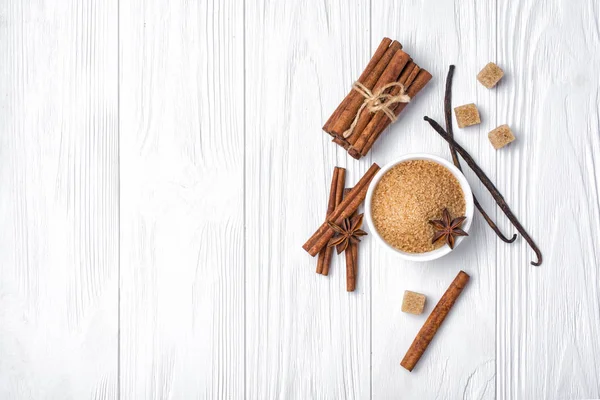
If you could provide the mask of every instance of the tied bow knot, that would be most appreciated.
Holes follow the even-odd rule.
[[[399,82],[392,82],[385,85],[380,88],[374,93],[358,81],[353,84],[353,89],[355,90],[365,98],[348,130],[343,133],[343,137],[347,138],[352,135],[362,112],[366,109],[371,113],[375,113],[381,111],[390,119],[392,123],[396,121],[397,117],[390,107],[394,104],[399,103],[408,103],[411,97],[407,95],[403,84]],[[397,95],[393,95],[384,92],[389,89],[395,87],[399,87],[400,91]]]

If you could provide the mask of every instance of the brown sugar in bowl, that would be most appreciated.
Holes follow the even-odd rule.
[[[441,240],[435,244],[431,244],[433,229],[428,223],[428,219],[440,219],[444,207],[448,208],[453,218],[463,215],[467,217],[461,228],[467,232],[471,226],[474,209],[472,192],[464,175],[452,164],[446,160],[436,156],[427,154],[408,154],[384,166],[374,178],[367,192],[365,207],[365,216],[372,235],[385,247],[399,254],[402,258],[414,261],[430,261],[441,257],[453,251]],[[458,237],[455,244],[455,249],[466,237]]]

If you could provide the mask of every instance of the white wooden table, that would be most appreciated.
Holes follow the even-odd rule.
[[[600,3],[594,0],[399,1],[135,0],[1,0],[0,11],[0,399],[341,399],[584,399],[600,397]],[[521,238],[511,246],[500,242],[477,215],[470,239],[445,259],[425,264],[406,263],[367,238],[362,248],[357,292],[346,294],[343,262],[334,262],[329,279],[314,274],[315,262],[300,247],[323,219],[332,166],[346,166],[350,185],[374,162],[382,165],[406,152],[427,152],[450,158],[446,144],[421,118],[426,114],[442,122],[443,89],[447,67],[456,63],[454,105],[476,102],[482,115],[482,125],[456,131],[456,139],[468,149],[493,180],[543,251],[545,261],[539,269],[528,264],[535,257]],[[364,160],[354,161],[319,129],[360,73],[383,35],[398,39],[419,64],[435,77]],[[428,313],[460,268],[472,275],[471,282],[415,370],[410,374],[398,364],[425,318],[403,314],[399,308],[405,288],[429,295]],[[489,91],[475,80],[476,73],[489,61],[496,61],[507,73],[498,88]],[[509,147],[495,152],[486,133],[504,122],[512,127],[518,139]],[[474,191],[505,232],[514,232],[481,184],[468,172]]]

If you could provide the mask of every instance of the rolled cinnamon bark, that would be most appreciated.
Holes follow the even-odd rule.
[[[347,286],[347,292],[352,292],[356,289],[356,285],[358,265],[358,244],[350,243],[345,251],[346,266]]]
[[[333,142],[339,145],[345,149],[346,150],[348,150],[350,147],[350,143],[345,139],[342,137],[337,137],[337,136],[333,138],[332,141]]]
[[[421,68],[417,65],[415,64],[411,71],[409,73],[407,69],[407,71],[408,73],[405,79],[405,87],[407,87],[412,84],[418,74],[421,70]]]
[[[362,156],[360,150],[364,148],[371,135],[373,130],[385,119],[390,119],[385,113],[380,111],[373,116],[366,127],[356,136],[347,151],[354,158],[359,160]],[[408,88],[420,70],[419,66],[411,60],[406,65],[402,71],[397,81],[403,84],[405,88]],[[398,95],[401,89],[400,87],[394,87],[390,93],[393,96]],[[397,106],[397,103],[391,107],[394,111]]]
[[[362,95],[353,89],[349,93],[335,111],[326,125],[326,131],[335,136],[341,137],[345,131],[349,128],[364,100]],[[369,89],[372,89],[382,74],[396,52],[402,48],[401,44],[397,41],[393,41],[384,53],[370,73],[360,82]]]
[[[406,107],[406,103],[394,104],[387,107],[385,112],[381,111],[374,113],[361,109],[365,101],[363,91],[352,88],[324,125],[323,129],[333,137],[333,142],[343,147],[353,157],[358,159],[367,154],[379,136],[391,122],[389,116],[391,111],[397,116]],[[375,94],[383,86],[393,82],[402,82],[409,98],[415,96],[427,83],[432,78],[429,72],[420,69],[402,49],[401,44],[388,38],[384,38],[358,80],[366,89]],[[394,96],[401,94],[401,88],[393,87],[386,90],[383,98],[377,97],[381,102],[385,101],[387,95]],[[410,87],[413,80],[417,83],[414,87]],[[352,125],[352,132],[347,131]]]
[[[415,366],[427,348],[439,328],[457,299],[468,282],[470,278],[464,271],[460,271],[433,310],[414,340],[400,364],[409,371],[412,371]]]
[[[350,241],[345,251],[346,270],[347,292],[353,292],[356,287],[356,283],[358,264],[358,245]],[[344,189],[344,197],[349,193],[351,189]],[[354,218],[357,214],[356,210],[350,217],[350,219]]]
[[[375,93],[387,84],[394,82],[398,79],[405,66],[410,59],[410,56],[402,50],[398,50],[394,55],[371,91]],[[360,115],[352,135],[346,138],[349,143],[353,144],[362,131],[368,124],[374,114],[368,111],[363,109]],[[391,88],[387,90],[388,94],[394,88]]]
[[[375,162],[373,164],[326,220],[302,247],[312,256],[316,256],[327,244],[335,232],[326,222],[331,222],[337,225],[341,225],[344,219],[349,217],[355,212],[366,197],[366,193],[370,183],[380,168]]]
[[[383,56],[392,42],[391,38],[384,37],[367,65],[358,79],[359,82],[364,84],[366,79],[376,66]],[[323,130],[328,133],[330,133],[330,130],[333,124],[339,117],[341,112],[345,107],[345,103],[348,97],[347,95],[346,97],[338,107],[333,113],[324,125]]]
[[[335,167],[334,170],[331,183],[326,217],[330,216],[335,209],[335,207],[341,203],[343,197],[345,182],[345,169],[340,167]],[[329,271],[332,256],[334,248],[330,247],[326,247],[319,252],[317,264],[316,273],[327,276]]]
[[[366,155],[381,134],[391,123],[390,119],[385,114],[378,118],[374,117],[363,131],[360,138],[353,147],[362,156]],[[407,83],[407,94],[411,99],[426,86],[432,77],[430,73],[424,69],[420,69],[417,74],[412,83]],[[394,105],[393,112],[397,117],[409,103],[399,103]],[[356,152],[351,152],[350,154],[355,157]]]

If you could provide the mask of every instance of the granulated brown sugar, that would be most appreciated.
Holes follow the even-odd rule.
[[[434,244],[430,243],[434,234],[434,228],[429,224],[429,220],[441,219],[443,210],[447,208],[453,218],[465,215],[466,205],[464,195],[459,182],[449,170],[436,162],[425,160],[412,160],[400,163],[385,173],[374,190],[371,207],[373,222],[378,233],[388,244],[402,251],[413,253],[421,253],[431,251],[442,246],[445,242],[441,240]]]

